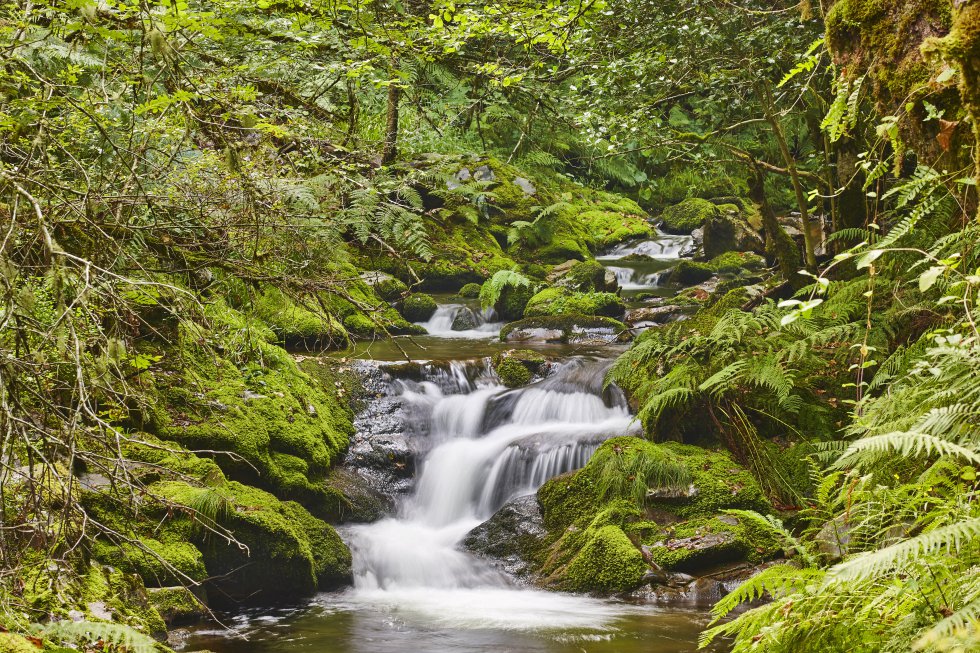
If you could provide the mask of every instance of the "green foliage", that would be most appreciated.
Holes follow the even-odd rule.
[[[128,626],[121,624],[86,621],[73,621],[67,620],[36,626],[36,631],[42,635],[68,645],[97,646],[106,652],[157,653],[157,642],[150,637]]]
[[[626,309],[622,299],[613,293],[603,292],[594,292],[584,293],[571,291],[565,288],[554,287],[542,290],[530,298],[524,310],[524,317],[553,316],[575,314],[616,318],[621,318]]]

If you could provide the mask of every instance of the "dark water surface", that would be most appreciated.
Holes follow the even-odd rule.
[[[587,615],[568,614],[561,595],[548,594],[557,600],[550,610],[531,605],[522,606],[521,591],[510,590],[495,597],[482,592],[450,592],[412,599],[410,595],[397,599],[356,595],[352,593],[322,594],[306,607],[239,613],[226,623],[242,635],[237,638],[222,630],[199,631],[184,645],[185,650],[207,649],[219,653],[505,653],[692,653],[697,650],[697,636],[710,619],[704,611],[688,608],[667,608],[587,599],[584,605],[579,597],[567,597],[579,607],[593,610]],[[580,626],[549,626],[568,621],[570,616],[584,617]],[[516,614],[511,611],[536,608],[536,614]],[[586,620],[598,625],[585,626]]]

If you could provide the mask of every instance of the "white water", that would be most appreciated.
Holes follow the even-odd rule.
[[[661,234],[654,240],[621,244],[601,256],[602,259],[619,259],[632,254],[644,255],[652,258],[666,260],[678,259],[693,248],[693,237],[689,235],[677,235]]]
[[[533,492],[548,478],[582,466],[602,440],[637,430],[620,394],[601,397],[604,365],[572,361],[555,376],[523,390],[507,391],[486,372],[475,374],[460,363],[422,383],[402,385],[403,398],[426,423],[430,449],[422,464],[414,494],[403,503],[397,517],[350,529],[355,578],[354,601],[387,608],[445,627],[526,630],[580,628],[603,629],[624,612],[623,607],[592,599],[519,588],[483,562],[457,547],[466,534],[512,498]]]
[[[499,333],[503,323],[490,321],[496,316],[491,309],[483,311],[475,310],[463,304],[443,304],[438,306],[436,311],[428,321],[420,323],[428,331],[429,335],[446,338],[483,339],[489,338]],[[453,330],[453,324],[459,314],[465,311],[470,312],[477,328],[462,330]]]
[[[619,286],[624,290],[633,290],[652,289],[660,286],[660,281],[663,271],[647,272],[632,268],[606,265],[606,269],[613,272],[616,276]]]

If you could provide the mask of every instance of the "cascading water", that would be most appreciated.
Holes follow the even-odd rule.
[[[619,285],[624,291],[633,291],[658,288],[661,284],[665,269],[694,248],[694,241],[691,236],[669,235],[662,235],[653,240],[620,244],[597,259],[604,264],[607,269],[615,274]],[[626,261],[622,260],[633,255],[646,258],[632,259]]]
[[[354,558],[355,597],[415,611],[438,610],[443,619],[449,611],[457,619],[493,619],[493,610],[498,611],[498,627],[515,628],[599,626],[617,613],[606,604],[590,599],[516,588],[510,581],[482,561],[457,548],[464,536],[512,498],[533,492],[549,478],[582,466],[604,439],[637,430],[622,395],[616,388],[603,392],[602,379],[608,363],[573,359],[548,379],[521,390],[505,390],[484,366],[474,368],[458,362],[421,382],[399,382],[401,395],[421,424],[428,450],[424,456],[414,492],[403,501],[396,517],[349,529],[348,536]]]
[[[496,316],[491,309],[483,310],[462,304],[453,303],[449,304],[440,304],[430,319],[420,324],[425,327],[429,335],[440,337],[457,338],[488,338],[499,332],[503,323],[493,321]]]

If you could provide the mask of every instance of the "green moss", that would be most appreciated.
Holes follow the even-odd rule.
[[[496,371],[503,385],[509,388],[515,388],[522,387],[528,384],[532,378],[532,374],[528,367],[517,360],[508,358],[504,360],[496,367]]]
[[[347,330],[332,316],[316,314],[307,308],[299,305],[276,288],[267,287],[254,298],[253,305],[254,315],[268,325],[276,335],[278,341],[290,346],[300,346],[311,348],[343,347],[349,344]]]
[[[331,464],[346,447],[353,430],[351,412],[338,388],[321,384],[299,369],[295,361],[279,348],[260,344],[265,365],[249,364],[238,366],[223,358],[203,355],[174,370],[171,376],[164,377],[171,385],[160,387],[161,399],[170,410],[158,430],[162,438],[175,441],[188,448],[231,453],[215,455],[215,460],[230,477],[266,488],[282,496],[316,502],[324,497],[322,480]],[[189,345],[182,350],[185,355],[196,354]]]
[[[527,349],[512,349],[499,353],[494,357],[492,362],[496,366],[509,359],[518,361],[536,373],[542,371],[547,361],[545,356],[533,350]]]
[[[500,296],[494,307],[499,317],[505,320],[513,320],[520,319],[523,315],[530,300],[534,294],[534,286],[521,286],[507,285],[501,291]]]
[[[727,451],[705,449],[697,446],[674,443],[663,443],[660,447],[686,465],[692,477],[692,484],[696,491],[695,496],[685,496],[678,499],[650,499],[650,506],[665,510],[682,518],[716,513],[724,509],[733,508],[769,512],[771,507],[756,479],[749,471],[737,464]]]
[[[756,564],[777,556],[782,552],[782,544],[770,530],[760,528],[753,522],[730,515],[718,515],[707,517],[700,517],[668,526],[648,542],[651,558],[661,568],[669,570],[689,571],[724,562],[745,561]]]
[[[461,288],[458,292],[458,296],[465,298],[475,298],[479,297],[481,285],[476,283],[468,283]]]
[[[430,319],[437,309],[437,302],[429,295],[421,293],[414,293],[405,298],[402,308],[402,313],[406,319],[412,322],[424,322]]]
[[[201,552],[192,544],[180,541],[161,542],[156,539],[147,537],[139,539],[142,546],[127,542],[117,545],[102,541],[92,542],[92,555],[99,560],[126,573],[134,573],[140,576],[147,587],[158,587],[203,581],[208,576]]]
[[[669,277],[669,282],[684,285],[693,285],[709,280],[714,274],[712,268],[707,264],[697,262],[688,260],[682,260],[672,270]]]
[[[403,297],[409,290],[408,286],[402,281],[394,277],[388,276],[377,280],[373,287],[376,294],[382,299],[386,301],[393,302]]]
[[[213,490],[221,494],[230,507],[221,524],[248,548],[244,550],[219,538],[200,534],[206,567],[219,591],[210,594],[213,601],[237,600],[264,601],[276,598],[308,595],[319,589],[329,589],[350,581],[352,556],[346,546],[330,526],[312,515],[297,502],[281,501],[267,492],[235,482],[230,482]],[[197,504],[201,489],[176,481],[166,481],[152,485],[153,492],[179,505],[191,507]],[[190,518],[177,515],[165,521],[166,527],[176,533],[188,533]]]
[[[663,229],[673,233],[689,233],[703,226],[712,217],[718,214],[719,210],[717,206],[711,202],[703,199],[691,198],[664,210],[661,216]]]
[[[186,587],[180,586],[155,588],[148,591],[150,602],[166,623],[170,625],[188,623],[199,620],[204,616],[206,608],[197,596]]]
[[[38,653],[39,649],[22,637],[9,633],[0,632],[0,653]]]
[[[563,276],[559,279],[558,284],[578,292],[592,292],[609,290],[606,285],[607,270],[603,265],[594,260],[578,262]]]
[[[561,585],[563,589],[575,591],[594,591],[618,593],[631,591],[640,586],[649,567],[644,561],[642,554],[626,535],[620,527],[613,525],[608,525],[591,531],[586,534],[584,544],[567,565]]]
[[[544,289],[533,296],[528,302],[524,311],[524,317],[551,316],[570,314],[576,314],[617,318],[622,316],[626,310],[622,299],[613,293],[597,292],[584,293],[571,291],[566,288],[554,287]]]
[[[715,257],[706,264],[709,269],[716,273],[733,274],[746,270],[759,270],[765,267],[765,259],[760,255],[749,252],[726,252]]]

